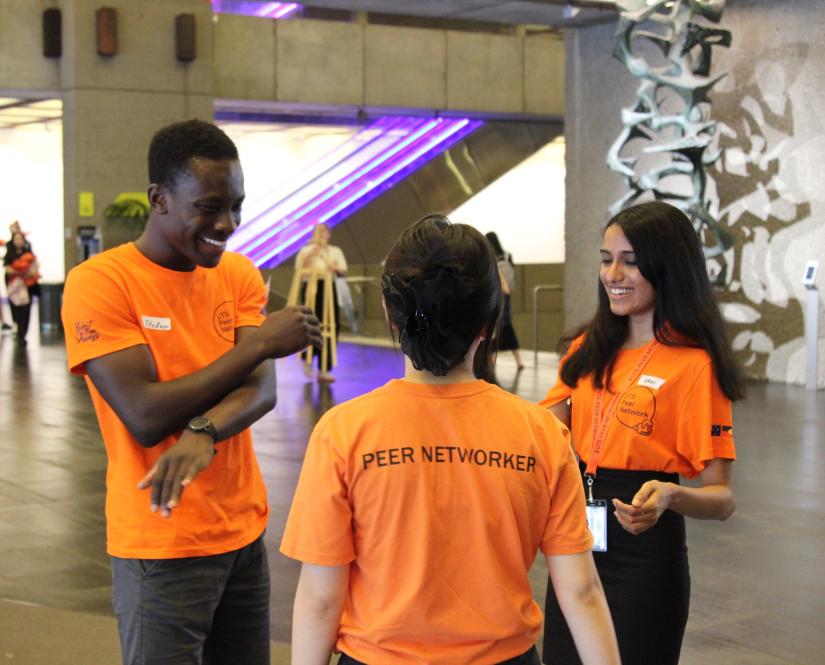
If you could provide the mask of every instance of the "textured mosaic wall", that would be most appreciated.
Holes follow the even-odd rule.
[[[744,6],[726,15],[727,25],[734,33],[736,47],[719,61],[730,73],[714,97],[714,115],[718,120],[723,158],[710,171],[718,199],[717,217],[733,238],[733,248],[710,265],[726,278],[720,298],[734,334],[734,345],[752,376],[790,383],[804,383],[804,311],[806,295],[801,279],[807,259],[825,260],[825,131],[821,116],[825,95],[823,85],[825,18],[814,2],[755,3],[749,12]],[[821,370],[818,384],[825,384]],[[820,359],[825,350],[820,341]]]
[[[730,249],[710,260],[711,275],[720,283],[719,298],[732,329],[734,345],[750,377],[803,384],[805,365],[803,314],[806,295],[801,276],[807,259],[819,259],[825,268],[825,74],[825,14],[816,0],[742,0],[728,4],[720,26],[734,34],[731,48],[714,52],[714,70],[729,72],[712,90],[712,117],[718,124],[718,140],[724,155],[708,170],[710,210],[732,241]],[[607,118],[607,108],[615,119],[618,108],[633,99],[634,80],[627,72],[618,73],[603,40],[616,29],[600,26],[579,31],[568,42],[568,61],[578,57],[578,63],[568,69],[568,94],[568,132],[574,136],[575,149],[568,138],[568,178],[595,170],[594,150],[603,161],[606,143],[621,130],[620,120]],[[592,175],[585,188],[568,184],[567,259],[566,284],[593,281],[596,261],[590,244],[607,217],[596,205],[609,206],[622,192],[620,179],[601,165],[599,175]],[[595,298],[582,305],[581,294],[568,293],[565,303],[570,326],[590,315]],[[820,338],[820,386],[825,386],[825,346]],[[600,109],[601,121],[586,120],[587,110]],[[820,271],[819,286],[825,288]]]

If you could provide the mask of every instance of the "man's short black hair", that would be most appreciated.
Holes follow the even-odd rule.
[[[173,190],[179,176],[188,171],[191,159],[196,158],[215,160],[238,160],[238,152],[234,143],[224,132],[212,123],[194,119],[168,125],[155,133],[150,144],[148,155],[149,181]]]

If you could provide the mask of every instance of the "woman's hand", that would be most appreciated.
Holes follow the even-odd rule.
[[[620,524],[625,530],[634,535],[638,535],[654,526],[664,511],[671,507],[673,499],[673,490],[677,487],[673,483],[669,483],[652,480],[644,483],[632,499],[632,503],[628,504],[614,498],[615,515]]]

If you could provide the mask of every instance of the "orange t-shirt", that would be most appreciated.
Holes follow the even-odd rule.
[[[211,363],[233,347],[236,328],[261,325],[266,296],[260,273],[246,257],[226,252],[216,268],[183,272],[166,269],[144,257],[133,244],[126,244],[98,255],[71,270],[66,281],[62,314],[70,371],[85,376],[85,361],[138,345],[147,345],[155,362],[159,381],[167,381],[193,373]],[[249,429],[219,444],[219,453],[186,490],[179,505],[167,520],[149,510],[150,493],[135,486],[162,453],[175,443],[179,435],[171,436],[151,448],[141,447],[86,375],[108,457],[106,506],[108,553],[123,558],[174,558],[216,554],[238,549],[255,540],[267,526],[268,506],[265,487],[253,451]]]
[[[660,344],[632,385],[628,386],[628,380],[648,347],[619,351],[612,376],[611,389],[621,394],[604,441],[599,467],[618,469],[659,471],[678,474],[691,479],[703,470],[707,462],[715,458],[735,459],[732,419],[732,405],[717,383],[709,355],[702,349]],[[589,375],[579,379],[575,389],[568,386],[559,378],[539,405],[549,407],[571,398],[571,429],[574,448],[583,462],[588,462],[593,436],[593,413],[596,390]],[[614,393],[604,392],[601,413],[605,413]],[[583,343],[580,336],[572,344],[561,364]]]
[[[285,555],[315,565],[337,566],[351,563],[348,597],[339,629],[336,648],[361,661],[386,665],[409,663],[445,664],[502,662],[526,651],[534,644],[542,623],[542,613],[533,599],[527,573],[539,549],[546,554],[578,553],[590,550],[581,480],[565,428],[546,411],[483,381],[436,386],[395,380],[374,391],[328,411],[313,431],[280,548]]]

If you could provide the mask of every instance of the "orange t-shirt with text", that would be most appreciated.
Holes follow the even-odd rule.
[[[144,449],[133,437],[85,373],[83,362],[138,345],[147,345],[154,361],[159,381],[168,381],[196,372],[233,348],[236,328],[261,325],[266,296],[260,273],[247,258],[226,251],[217,267],[183,272],[166,269],[145,258],[131,242],[98,255],[72,269],[66,280],[62,313],[70,371],[84,376],[93,401],[108,456],[106,508],[108,553],[116,557],[157,559],[212,555],[239,549],[255,540],[265,529],[268,517],[266,490],[253,451],[251,434],[248,429],[218,445],[219,454],[185,491],[179,505],[167,520],[149,510],[150,491],[135,487],[165,450],[174,444],[179,435],[170,436],[153,447]]]
[[[285,555],[315,565],[337,566],[351,564],[348,596],[338,633],[337,648],[360,661],[370,663],[484,664],[501,662],[527,651],[536,642],[543,615],[533,599],[527,573],[539,549],[547,555],[587,552],[593,543],[587,529],[580,477],[565,428],[548,412],[484,381],[430,386],[397,379],[374,391],[328,411],[313,431],[280,548]]]
[[[605,436],[599,467],[618,469],[660,471],[693,478],[714,458],[735,459],[732,419],[732,403],[719,388],[709,355],[703,349],[660,344],[631,386],[628,381],[648,347],[619,351],[612,375],[611,392],[603,392],[601,414],[605,413],[615,394],[619,393],[619,400]],[[569,398],[571,402],[571,431],[574,448],[584,463],[589,460],[593,435],[593,408],[597,392],[589,375],[579,379],[575,388],[568,387],[559,377],[540,405],[548,408]],[[584,342],[580,336],[573,342],[561,364]]]

